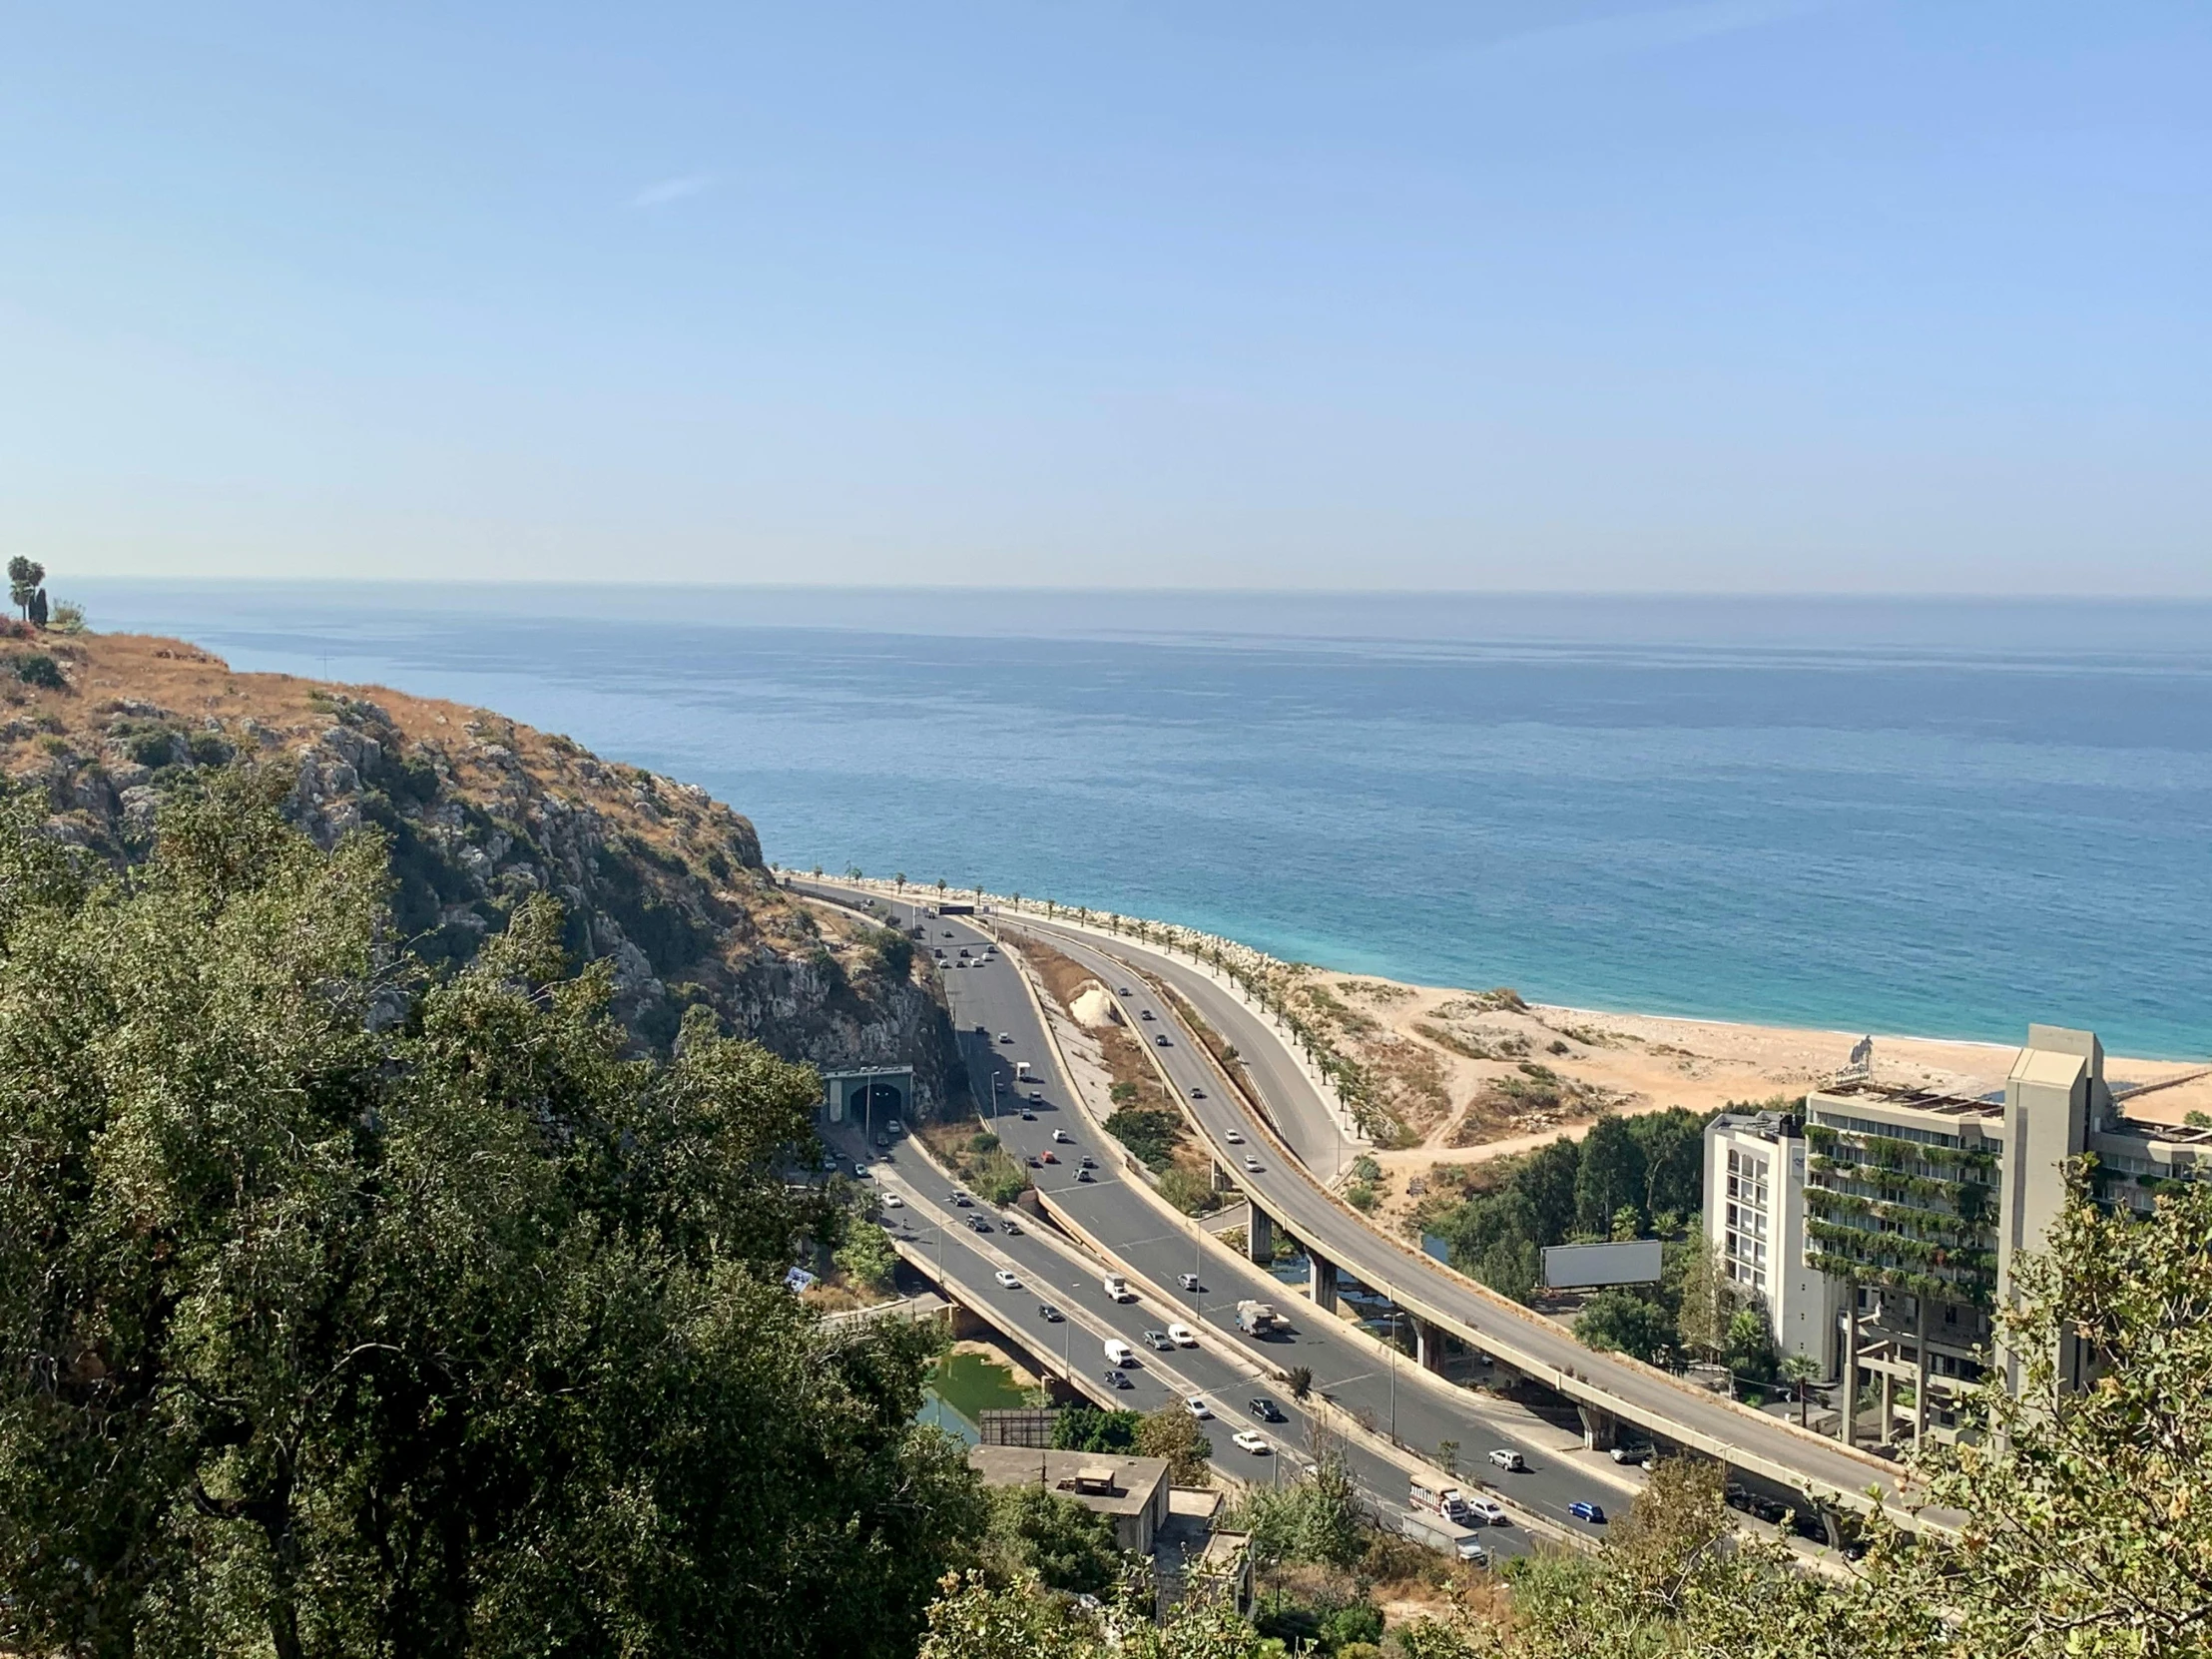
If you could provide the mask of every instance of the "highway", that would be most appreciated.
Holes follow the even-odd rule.
[[[1115,1264],[1172,1296],[1141,1312],[1111,1310],[1097,1281],[1057,1289],[1106,1319],[1141,1351],[1142,1332],[1176,1318],[1207,1332],[1211,1347],[1257,1369],[1310,1368],[1315,1390],[1387,1435],[1434,1458],[1441,1442],[1456,1442],[1462,1486],[1493,1488],[1505,1500],[1571,1531],[1593,1530],[1569,1513],[1568,1504],[1584,1498],[1619,1513],[1640,1483],[1639,1474],[1583,1449],[1579,1431],[1551,1424],[1511,1403],[1421,1377],[1408,1359],[1392,1365],[1336,1319],[1317,1314],[1296,1289],[1209,1240],[1193,1240],[1126,1171],[1123,1149],[1103,1135],[1076,1103],[1019,970],[1000,953],[986,964],[981,954],[996,941],[965,917],[922,917],[928,948],[945,950],[949,965],[966,946],[972,967],[945,966],[946,995],[979,1100],[1004,1103],[989,1121],[1009,1151],[1025,1160],[1052,1151],[1059,1161],[1030,1168],[1031,1181],[1085,1233],[1105,1244]],[[1406,1476],[1380,1457],[1358,1453],[1354,1471],[1381,1508],[1402,1511]],[[1249,1339],[1235,1326],[1235,1304],[1246,1298],[1268,1300],[1293,1323],[1290,1335],[1270,1340]],[[1008,1297],[989,1301],[989,1317],[1015,1321],[1006,1334],[1025,1345],[1037,1337],[1034,1303]],[[1510,1475],[1482,1461],[1499,1446],[1521,1451],[1527,1470]],[[800,890],[849,905],[856,895],[830,886],[795,881]],[[1234,1407],[1255,1389],[1240,1382],[1223,1417],[1229,1428],[1251,1426]],[[899,1149],[893,1162],[909,1178],[919,1163],[918,1149]],[[1141,1383],[1128,1397],[1137,1409],[1159,1400]],[[1277,1383],[1264,1389],[1289,1412],[1297,1402]],[[1099,1165],[1088,1183],[1076,1179],[1084,1154]],[[1200,1292],[1179,1293],[1180,1275],[1198,1273]],[[1203,1389],[1228,1385],[1226,1371],[1200,1380]],[[1303,1421],[1269,1434],[1302,1441]],[[1024,1061],[1035,1079],[1016,1088],[1015,1069]],[[1500,1545],[1521,1528],[1494,1528]],[[1044,1097],[1033,1105],[1023,1097],[1033,1085]],[[1026,1243],[994,1240],[1010,1254]]]
[[[1187,1315],[1145,1297],[1122,1304],[1107,1298],[1102,1283],[1111,1269],[1055,1235],[1049,1224],[1014,1210],[954,1206],[949,1179],[915,1141],[901,1140],[874,1154],[868,1179],[902,1199],[901,1208],[884,1210],[882,1220],[909,1263],[948,1289],[1023,1353],[1042,1374],[1066,1378],[1093,1403],[1146,1412],[1176,1405],[1195,1393],[1215,1414],[1199,1424],[1213,1445],[1213,1465],[1231,1483],[1270,1484],[1294,1477],[1311,1464],[1315,1415],[1255,1366],[1207,1345],[1159,1353],[1146,1346],[1145,1335]],[[1391,1523],[1405,1513],[1406,1472],[1357,1440],[1343,1439],[1340,1447],[1367,1500]],[[1484,1528],[1481,1541],[1500,1559],[1524,1552],[1541,1541],[1521,1525]],[[1118,1390],[1105,1384],[1104,1342],[1117,1337],[1135,1349],[1138,1361],[1122,1371],[1131,1386]],[[1269,1440],[1269,1453],[1248,1453],[1229,1439],[1239,1429],[1253,1429]],[[1247,1407],[1255,1395],[1275,1399],[1284,1421],[1260,1421]],[[833,1138],[837,1150],[859,1151],[857,1135]],[[965,1219],[980,1214],[992,1231],[978,1234]],[[1019,1285],[1006,1288],[995,1277],[1000,1270],[1013,1274]],[[1064,1316],[1054,1323],[1040,1313],[1047,1303]]]
[[[1154,975],[1184,998],[1236,1049],[1272,1121],[1290,1128],[1327,1121],[1331,1115],[1271,1027],[1206,970],[1157,950],[1023,915],[992,917],[1006,929],[1033,933],[1098,975],[1113,990],[1128,986],[1138,994],[1119,999],[1140,1031],[1165,1025],[1176,1034],[1175,1046],[1155,1051],[1222,1163],[1275,1219],[1361,1284],[1579,1400],[1600,1407],[1676,1443],[1690,1444],[1768,1479],[1829,1493],[1897,1492],[1896,1474],[1883,1464],[1622,1360],[1585,1349],[1553,1322],[1485,1294],[1441,1266],[1388,1240],[1325,1193],[1303,1168],[1269,1149],[1258,1172],[1245,1170],[1242,1157],[1255,1150],[1251,1115],[1166,999],[1156,996],[1142,974]]]

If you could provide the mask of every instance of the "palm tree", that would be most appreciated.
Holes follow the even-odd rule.
[[[894,882],[897,889],[901,891],[906,883],[906,875],[902,872],[898,872],[894,874]]]
[[[935,884],[940,893],[942,894],[948,889],[948,884],[945,878],[939,877]]]
[[[1808,1398],[1807,1385],[1821,1375],[1822,1367],[1808,1355],[1800,1351],[1791,1353],[1782,1360],[1779,1369],[1780,1379],[1794,1385],[1800,1405],[1801,1427],[1807,1426]]]

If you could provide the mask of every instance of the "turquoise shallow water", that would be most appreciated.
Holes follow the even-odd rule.
[[[2095,1025],[2120,1052],[2196,1056],[2212,1039],[2212,606],[1767,600],[974,594],[64,584],[104,626],[176,631],[251,667],[384,683],[482,705],[708,787],[755,819],[771,858],[990,886],[1189,921],[1291,956],[1436,984],[1515,984],[1533,997],[1595,1006],[2016,1041],[2030,1018]]]

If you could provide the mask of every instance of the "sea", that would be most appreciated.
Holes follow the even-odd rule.
[[[987,888],[1182,922],[1326,967],[1596,1008],[2012,1042],[2031,1020],[2094,1026],[2114,1052],[2172,1059],[2212,1052],[2212,603],[1755,597],[1005,591],[99,581],[58,584],[103,629],[175,633],[239,667],[377,684],[480,706],[706,788],[752,818],[773,861]]]

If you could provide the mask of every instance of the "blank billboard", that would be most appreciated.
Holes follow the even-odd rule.
[[[1633,1241],[1548,1247],[1542,1251],[1544,1283],[1550,1289],[1563,1289],[1655,1283],[1661,1278],[1661,1246],[1658,1240]]]

